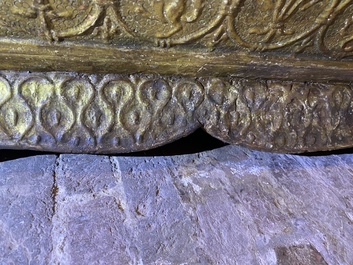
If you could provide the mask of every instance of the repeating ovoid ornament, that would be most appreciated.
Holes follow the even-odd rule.
[[[263,150],[279,152],[301,152],[339,149],[353,146],[353,106],[352,102],[353,40],[353,0],[135,0],[2,0],[0,4],[0,146],[4,148],[29,149],[81,153],[110,153],[129,152],[149,149],[177,140],[202,127],[212,135],[226,142]]]

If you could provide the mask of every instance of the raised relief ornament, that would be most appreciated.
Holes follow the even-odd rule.
[[[1,0],[0,5],[0,147],[7,148],[82,153],[113,153],[139,151],[156,147],[178,139],[191,133],[198,128],[204,128],[209,134],[226,142],[268,151],[297,153],[353,147],[353,16],[353,0],[90,0]]]

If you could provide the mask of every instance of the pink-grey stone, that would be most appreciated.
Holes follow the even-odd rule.
[[[42,156],[25,159],[20,159],[16,161],[9,161],[5,163],[0,163],[0,264],[43,264],[48,263],[52,245],[52,239],[51,235],[53,211],[52,189],[53,185],[53,176],[56,156]]]
[[[164,157],[138,157],[73,155],[39,156],[0,163],[0,264],[206,264],[306,264],[353,264],[353,160],[353,154],[318,156],[300,156],[265,153],[234,146],[228,146],[199,154]]]

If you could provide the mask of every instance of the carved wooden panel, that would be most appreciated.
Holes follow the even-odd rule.
[[[352,86],[353,54],[353,0],[135,0],[2,0],[0,7],[0,145],[7,148],[23,148],[67,152],[128,152],[152,148],[180,138],[203,126],[213,136],[227,142],[246,145],[258,149],[283,152],[299,152],[325,150],[353,146],[353,135],[350,128],[353,124]]]
[[[123,0],[4,0],[0,4],[0,34],[5,37],[14,37],[22,39],[35,39],[50,42],[71,42],[83,40],[95,43],[112,44],[118,46],[154,45],[165,47],[180,45],[190,45],[201,48],[254,51],[264,51],[279,50],[283,52],[317,54],[329,56],[350,57],[353,50],[352,35],[353,31],[352,18],[352,0],[266,0],[262,1],[246,0],[140,0],[133,1]]]

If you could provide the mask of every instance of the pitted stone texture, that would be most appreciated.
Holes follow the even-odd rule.
[[[214,257],[214,263],[228,264],[232,260],[240,264],[278,264],[274,249],[280,247],[311,244],[328,264],[353,264],[353,255],[350,250],[352,242],[353,229],[351,217],[351,206],[349,201],[352,197],[353,185],[353,155],[318,157],[309,157],[263,153],[234,147],[226,147],[221,149],[197,156],[174,159],[177,171],[175,184],[184,198],[183,204],[196,219],[204,232],[199,238],[200,242],[204,241],[204,251]],[[311,262],[311,258],[307,257],[305,264],[317,264]]]
[[[199,228],[197,225],[197,220],[192,220],[192,216],[188,215],[185,210],[178,192],[173,183],[173,179],[174,175],[172,171],[175,165],[170,158],[142,158],[111,158],[122,177],[127,204],[131,214],[129,222],[135,232],[135,236],[138,242],[139,258],[145,264],[198,264],[200,259],[205,258],[202,253],[197,254]]]
[[[38,252],[38,245],[26,244],[26,253],[18,251],[24,237],[29,242],[45,242],[36,261],[32,260],[32,264],[48,263],[53,264],[200,264],[299,264],[311,265],[324,264],[353,264],[353,254],[350,249],[353,244],[353,155],[336,155],[311,157],[265,153],[234,146],[229,146],[212,151],[190,155],[167,157],[122,157],[62,155],[55,161],[55,157],[45,156],[2,163],[0,167],[1,199],[1,262],[13,261],[17,264],[31,264],[25,255]],[[26,213],[34,218],[23,219],[24,225],[20,226],[12,220],[19,219],[20,213]],[[31,228],[39,219],[42,223],[40,234],[33,233]],[[24,189],[25,182],[33,188]],[[26,196],[26,203],[18,199]],[[39,203],[48,200],[48,205]]]
[[[327,264],[323,259],[319,252],[310,245],[300,245],[302,246],[281,247],[277,248],[276,251],[278,263],[278,265],[295,265],[308,264],[323,265],[327,265]]]
[[[53,215],[53,202],[52,197],[53,175],[56,157],[52,156],[32,157],[4,163],[0,163],[0,264],[47,264],[52,245],[51,231],[52,227],[51,219]]]
[[[65,155],[59,159],[56,170],[56,183],[57,191],[55,213],[53,220],[53,231],[52,235],[54,244],[54,250],[51,256],[50,264],[131,264],[136,263],[135,256],[135,249],[131,230],[131,226],[124,224],[127,217],[123,207],[124,201],[124,193],[121,187],[121,180],[115,177],[109,157]]]

